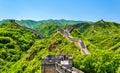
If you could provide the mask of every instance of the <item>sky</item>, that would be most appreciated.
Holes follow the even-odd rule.
[[[20,20],[22,19],[27,20],[25,19],[38,20],[36,21],[40,20],[55,19],[61,19],[74,20],[91,21],[97,21],[103,19],[107,21],[109,21],[120,22],[120,0],[0,0],[0,20],[5,19],[15,19]]]

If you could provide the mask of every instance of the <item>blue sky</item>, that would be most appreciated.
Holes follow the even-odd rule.
[[[102,19],[106,20],[107,21],[113,21],[120,22],[120,0],[0,0],[0,20],[5,19],[20,19],[18,20],[25,19],[39,20],[54,19],[60,19],[77,20],[94,21],[96,21]]]

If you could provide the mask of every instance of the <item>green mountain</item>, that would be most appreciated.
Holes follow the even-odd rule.
[[[29,28],[33,28],[37,27],[41,25],[45,25],[46,23],[46,25],[53,24],[60,26],[65,25],[75,24],[80,23],[85,21],[81,21],[67,20],[63,19],[57,20],[50,19],[48,20],[42,20],[38,21],[30,20],[16,20],[16,22],[22,26],[28,27]],[[0,25],[5,24],[3,23],[9,22],[9,19],[5,19],[0,21]]]
[[[72,34],[75,35],[75,31],[79,32],[81,35],[81,36],[85,36],[83,37],[89,41],[89,42],[102,49],[112,49],[112,47],[116,45],[118,43],[119,43],[120,38],[119,34],[120,36],[119,32],[120,34],[120,24],[112,22],[108,22],[101,20],[100,21],[93,23],[85,23],[74,25],[73,26],[75,29],[70,33],[74,33]],[[117,47],[113,49],[117,49],[120,47]],[[79,38],[78,36],[77,38]]]
[[[4,20],[6,19],[0,21],[0,25],[5,24],[7,22],[9,22],[9,20]]]
[[[51,33],[51,35],[42,39],[41,38],[40,39],[38,34],[25,27],[21,26],[14,22],[8,22],[3,24],[5,25],[0,26],[0,72],[3,73],[40,73],[41,71],[41,59],[48,54],[63,54],[67,55],[71,54],[73,57],[73,63],[75,67],[85,72],[86,73],[119,73],[120,71],[120,44],[119,40],[120,24],[112,22],[107,22],[103,20],[101,20],[97,22],[86,22],[78,23],[74,25],[67,25],[67,26],[63,25],[59,26],[60,25],[46,24],[50,26],[45,26],[38,29],[43,30],[42,34],[43,33],[47,34]],[[73,37],[79,40],[84,40],[85,43],[90,53],[89,55],[82,55],[80,52],[80,47],[72,42],[67,38],[63,34],[56,30],[56,28],[64,28],[66,27],[69,26],[74,27],[72,31],[70,33]],[[50,29],[52,29],[50,33],[44,32]]]
[[[29,28],[33,28],[39,23],[37,21],[29,20],[16,20],[16,22],[22,26],[24,26]]]

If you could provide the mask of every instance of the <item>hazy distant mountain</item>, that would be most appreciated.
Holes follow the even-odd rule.
[[[81,21],[69,20],[62,19],[60,20],[56,20],[50,19],[48,20],[42,20],[38,21],[30,20],[16,20],[16,22],[23,26],[30,27],[30,28],[34,28],[36,26],[43,24],[55,24],[60,26],[63,25],[71,24],[75,24],[80,23],[85,21]],[[9,19],[5,19],[0,21],[0,25],[9,21]]]
[[[81,23],[85,21],[81,21],[67,20],[64,19],[58,20],[49,19],[49,20],[33,21],[35,20],[16,20],[16,22],[22,26],[23,26],[34,29],[35,30],[36,30],[41,33],[45,36],[49,36],[54,33],[55,30],[60,27],[64,27],[68,25],[71,25]],[[9,21],[7,18],[6,20],[4,20],[0,21],[0,25],[1,25]]]

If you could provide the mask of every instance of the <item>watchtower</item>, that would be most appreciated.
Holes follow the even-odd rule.
[[[42,73],[71,73],[72,71],[72,56],[71,55],[65,56],[67,55],[56,55],[58,56],[52,55],[48,55],[42,59]],[[71,72],[68,72],[69,71]]]
[[[42,59],[42,72],[40,73],[56,73],[55,70],[55,55],[48,55]]]

